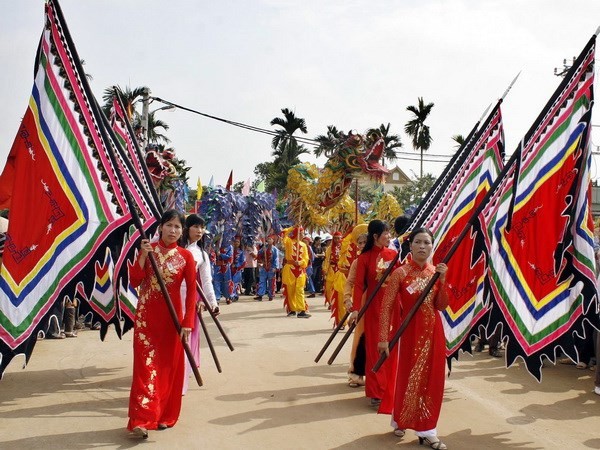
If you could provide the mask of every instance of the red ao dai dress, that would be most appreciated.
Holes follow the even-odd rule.
[[[139,297],[136,313],[133,341],[133,376],[129,404],[129,422],[127,428],[143,427],[149,430],[156,430],[159,423],[170,427],[176,423],[180,414],[184,373],[184,352],[182,343],[170,316],[168,308],[148,257],[143,268],[136,262],[129,271],[131,285],[139,288]],[[184,315],[180,290],[183,279],[190,286],[195,286],[196,276],[196,265],[192,254],[175,243],[168,246],[161,241],[152,244],[155,258],[182,327],[193,328],[195,315],[196,293],[195,289],[187,289]]]
[[[422,432],[435,429],[440,413],[444,390],[446,366],[445,353],[445,337],[439,311],[445,309],[448,303],[448,295],[445,287],[438,280],[408,325],[399,342],[398,368],[395,382],[390,382],[379,411],[381,413],[391,414],[398,428]],[[394,330],[390,330],[393,311],[399,312],[402,319],[414,305],[435,272],[435,266],[428,264],[422,267],[412,260],[393,271],[382,301],[379,342],[389,341]]]
[[[388,384],[393,381],[396,362],[393,358],[389,358],[375,374],[371,370],[379,358],[379,353],[377,348],[379,335],[381,302],[387,281],[375,295],[363,317],[366,355],[366,370],[365,395],[370,398],[382,399]],[[392,249],[375,246],[360,255],[357,260],[355,284],[353,290],[353,310],[358,312],[361,308],[363,293],[368,298],[375,289],[384,273],[398,253]]]

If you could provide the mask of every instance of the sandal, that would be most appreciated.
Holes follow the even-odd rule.
[[[132,435],[137,438],[147,439],[148,437],[148,432],[146,428],[138,426],[135,426],[132,431]]]
[[[348,386],[351,387],[356,388],[360,386],[360,379],[361,377],[351,372],[348,372]]]
[[[419,437],[419,445],[421,445],[425,443],[431,447],[432,449],[439,450],[446,450],[447,446],[440,440],[436,437],[433,439],[437,439],[435,441],[427,437]]]
[[[393,434],[398,437],[400,437],[400,438],[405,436],[405,430],[399,428],[395,428],[397,429],[394,429]]]
[[[578,364],[577,362],[576,368],[581,370],[589,368],[588,367],[588,365],[584,362],[579,362]]]

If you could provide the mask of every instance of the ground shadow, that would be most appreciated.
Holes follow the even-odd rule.
[[[236,402],[248,401],[258,399],[264,399],[257,404],[274,403],[284,403],[315,398],[324,398],[346,394],[356,397],[364,394],[364,390],[350,388],[343,384],[334,384],[328,383],[328,384],[305,386],[283,389],[265,390],[246,393],[239,393],[223,395],[214,398],[219,401]]]
[[[0,389],[0,404],[34,396],[50,395],[60,392],[99,391],[128,392],[131,384],[131,376],[115,377],[115,374],[122,372],[125,368],[105,368],[93,366],[86,366],[75,369],[31,371],[26,369],[22,371],[6,373],[2,380],[2,389]],[[96,378],[104,378],[99,380]]]
[[[349,398],[297,404],[295,402],[312,398],[325,399],[334,395],[339,395],[339,392],[332,392],[327,389],[313,390],[305,388],[287,389],[280,391],[274,391],[270,393],[260,392],[248,394],[248,398],[241,398],[237,395],[227,396],[229,401],[240,401],[251,399],[259,396],[270,395],[262,403],[272,402],[280,405],[257,410],[250,405],[251,410],[211,420],[208,422],[217,425],[230,426],[232,430],[238,430],[239,435],[261,430],[266,430],[300,424],[306,425],[313,422],[328,421],[337,418],[346,418],[363,415],[368,416],[373,415],[377,412],[369,407],[366,398]],[[241,424],[256,424],[246,429],[242,429]]]
[[[510,432],[503,432],[478,435],[473,433],[471,429],[465,429],[446,436],[441,436],[442,441],[451,449],[516,449],[543,450],[543,447],[535,446],[530,442],[510,442],[509,438],[504,436]],[[409,430],[404,438],[395,437],[391,432],[375,435],[365,436],[353,441],[334,448],[333,450],[352,449],[400,448],[410,447],[415,448],[418,443],[418,438]]]
[[[600,417],[600,397],[590,393],[580,393],[576,397],[563,400],[550,404],[532,404],[520,409],[521,415],[508,418],[507,422],[511,424],[520,425],[534,422],[540,420],[549,420],[564,421],[562,420],[576,421],[592,417]]]
[[[339,364],[329,365],[321,363],[315,363],[314,365],[301,367],[291,371],[283,372],[276,372],[273,374],[277,376],[290,377],[300,376],[312,378],[318,377],[325,379],[339,380],[341,386],[347,386],[344,384],[347,377],[347,364]]]
[[[118,449],[128,449],[140,445],[143,449],[143,445],[152,443],[152,432],[147,440],[141,440],[131,437],[124,427],[120,428],[94,431],[69,433],[38,436],[34,436],[10,441],[2,441],[2,450],[17,450],[37,448],[42,448],[46,450],[81,449],[85,450],[100,447],[108,447]]]

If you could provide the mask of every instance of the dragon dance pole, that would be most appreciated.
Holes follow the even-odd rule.
[[[357,324],[362,318],[366,312],[366,311],[372,302],[375,296],[393,269],[400,256],[398,252],[392,260],[373,291],[367,299],[365,303],[358,313],[356,320],[352,323],[333,353],[327,363],[331,365],[343,347],[345,343],[349,338]],[[330,343],[333,338],[330,339],[326,345]],[[324,352],[326,347],[321,351]]]
[[[330,336],[313,362],[318,363],[320,359],[333,340],[337,334],[345,324],[347,319],[350,314],[350,312],[346,311],[345,315],[343,317],[335,328]]]
[[[355,218],[354,222],[355,226],[358,225],[358,215],[359,207],[358,209],[359,195],[358,182],[358,178],[356,178],[355,181]]]

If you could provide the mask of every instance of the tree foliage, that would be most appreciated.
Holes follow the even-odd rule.
[[[299,131],[306,135],[307,131],[305,120],[296,116],[294,112],[286,108],[281,110],[283,117],[276,117],[269,123],[274,126],[280,127],[280,129],[276,130],[277,134],[272,141],[272,150],[273,161],[267,161],[259,164],[255,167],[254,172],[257,176],[259,180],[265,180],[265,191],[270,192],[277,191],[279,195],[282,195],[286,189],[288,172],[291,167],[301,162],[298,156],[308,153],[308,150],[302,145],[298,143],[294,134]]]
[[[461,134],[457,134],[455,135],[454,135],[450,138],[457,144],[453,147],[456,148],[458,150],[463,145],[465,141],[465,137]]]
[[[403,186],[394,188],[391,193],[398,201],[401,207],[405,211],[411,207],[416,207],[429,191],[437,179],[431,174],[427,174],[422,177],[418,178]]]

